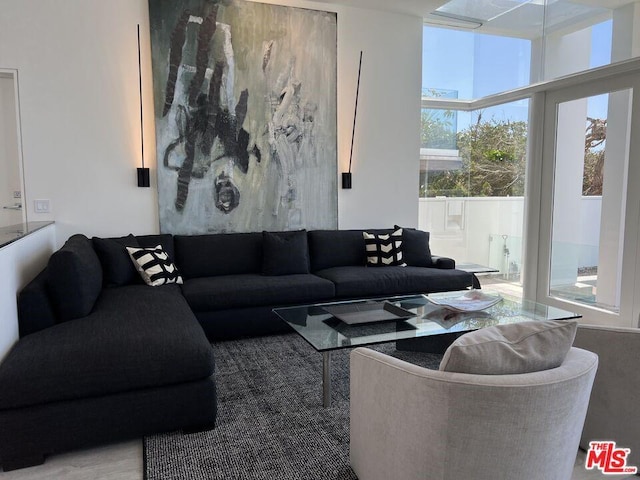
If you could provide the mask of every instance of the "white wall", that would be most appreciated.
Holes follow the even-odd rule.
[[[50,225],[16,241],[0,249],[0,275],[2,279],[2,288],[0,288],[0,361],[4,357],[13,344],[18,338],[18,323],[16,298],[19,291],[44,268],[48,259],[55,248],[55,230],[54,225]]]
[[[0,67],[19,69],[20,81],[26,207],[30,220],[55,220],[58,246],[73,233],[104,236],[158,232],[157,193],[155,187],[155,157],[148,10],[148,0],[2,0],[0,7]],[[338,124],[339,172],[346,170],[348,164],[359,51],[364,51],[360,98],[353,165],[353,190],[339,190],[339,227],[346,228],[391,226],[395,223],[412,226],[417,224],[419,124],[422,19],[415,17],[295,0],[277,3],[308,8],[333,9],[338,12]],[[139,22],[142,33],[146,160],[152,171],[152,189],[136,188],[135,169],[139,165],[140,148],[136,27]],[[51,199],[51,214],[33,214],[33,199]]]
[[[148,26],[146,1],[112,0],[108,2],[77,0],[3,0],[0,9],[0,66],[19,70],[26,204],[28,220],[56,220],[57,244],[75,232],[100,235],[128,232],[149,233],[157,230],[157,210],[154,190],[136,188],[134,169],[139,161],[140,146],[136,33],[136,23]],[[51,199],[52,214],[34,214],[33,199]],[[146,133],[148,150],[152,150],[153,126],[149,124]],[[145,85],[150,92],[149,65],[145,65]],[[151,109],[151,98],[144,100]]]
[[[391,227],[395,224],[417,227],[418,213],[420,127],[421,64],[422,52],[422,18],[351,9],[338,10],[338,94],[340,171],[347,171],[348,167],[359,51],[363,50],[363,62],[352,168],[353,176],[353,190],[339,190],[339,228]]]

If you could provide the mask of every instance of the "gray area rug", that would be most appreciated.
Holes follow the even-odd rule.
[[[217,425],[213,431],[184,435],[179,432],[151,436],[144,439],[145,479],[218,479],[223,480],[248,479],[283,480],[352,480],[357,478],[349,466],[349,350],[333,351],[332,356],[332,407],[323,409],[321,402],[322,356],[296,334],[291,334],[216,343],[215,348],[218,407]],[[430,368],[437,368],[441,359],[439,355],[395,351],[395,343],[371,347],[381,351]]]

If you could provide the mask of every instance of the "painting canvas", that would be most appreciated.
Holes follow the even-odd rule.
[[[239,0],[149,0],[157,152],[160,229],[164,233],[184,234],[337,228],[336,13],[272,5]]]

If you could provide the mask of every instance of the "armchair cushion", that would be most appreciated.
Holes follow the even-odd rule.
[[[561,365],[573,343],[577,327],[577,321],[556,320],[552,321],[533,321],[495,326],[481,329],[461,336],[447,349],[440,365],[440,370],[452,372],[485,375],[523,374],[555,368]]]

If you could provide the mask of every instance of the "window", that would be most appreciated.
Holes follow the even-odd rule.
[[[456,98],[474,99],[530,84],[531,40],[522,39],[435,27],[425,25],[423,32],[423,95],[428,97],[437,96],[437,91],[457,91]]]
[[[439,25],[424,25],[423,47],[422,143],[420,153],[420,227],[431,232],[432,252],[455,258],[458,263],[475,263],[499,270],[493,279],[502,278],[509,291],[549,304],[580,312],[601,323],[638,324],[631,312],[640,310],[640,294],[633,291],[635,272],[640,270],[637,256],[638,207],[640,194],[628,187],[629,178],[635,178],[634,153],[640,146],[629,133],[633,116],[640,114],[639,86],[634,81],[640,73],[639,61],[607,68],[610,64],[632,58],[640,45],[633,45],[633,34],[640,26],[640,4],[608,1],[576,2],[568,0],[510,0],[500,1],[450,0],[426,21],[437,21]],[[482,277],[483,286],[492,281],[492,277]],[[449,98],[437,92],[453,91]],[[599,75],[608,75],[599,84]]]
[[[421,149],[419,227],[431,233],[431,248],[434,253],[453,257],[460,263],[476,263],[498,271],[497,279],[519,283],[522,269],[522,248],[528,131],[528,100],[522,100],[470,112],[456,112],[449,110],[428,110],[430,122],[425,122],[423,113],[423,137],[433,136],[431,145],[444,146],[448,143],[455,146],[449,149]],[[450,118],[456,117],[455,144],[451,140]],[[442,135],[442,141],[438,142],[438,135]]]
[[[629,88],[613,89],[602,94],[585,96],[572,88],[552,94],[547,100],[547,129],[555,128],[555,134],[545,141],[547,150],[547,161],[554,163],[546,182],[553,182],[549,228],[551,235],[548,273],[543,268],[540,274],[548,279],[543,291],[546,296],[579,305],[596,308],[610,314],[619,314],[621,307],[623,285],[622,278],[623,270],[634,256],[636,248],[624,250],[624,229],[637,228],[632,225],[637,217],[627,203],[627,191],[629,184],[630,126],[633,118],[632,101],[634,90]],[[602,88],[611,88],[606,83]]]

